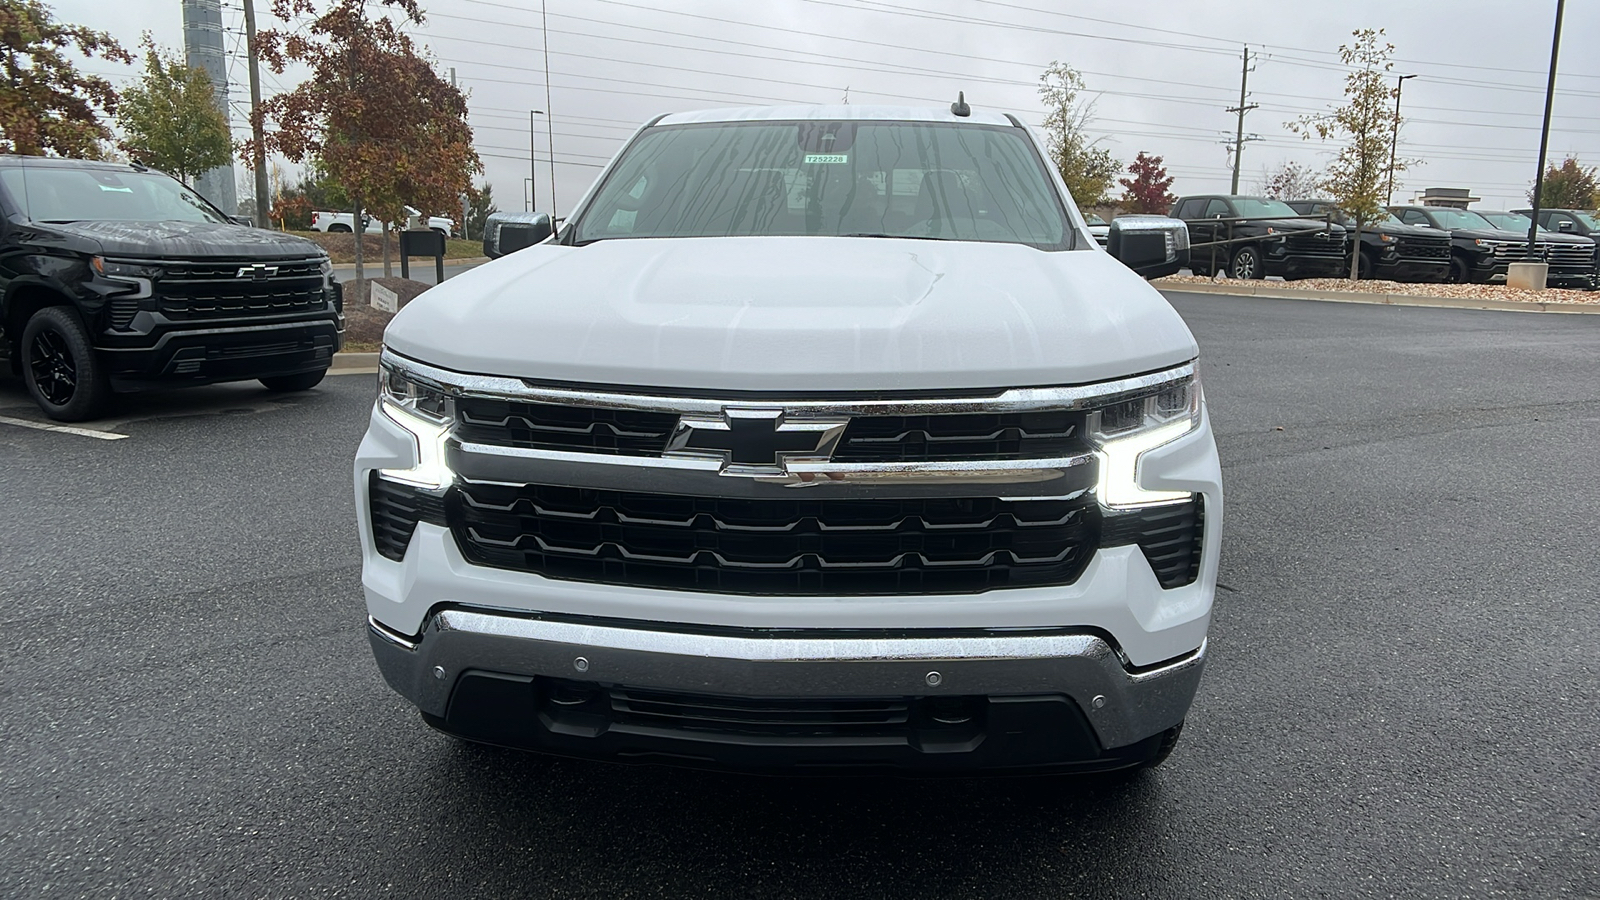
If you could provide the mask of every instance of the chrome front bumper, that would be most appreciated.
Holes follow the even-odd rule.
[[[445,719],[458,678],[469,671],[708,695],[754,698],[932,697],[1058,695],[1078,705],[1103,749],[1126,747],[1181,723],[1195,694],[1206,656],[1206,644],[1174,660],[1136,669],[1125,666],[1114,647],[1097,634],[1070,631],[898,633],[736,629],[659,630],[650,623],[512,615],[448,608],[428,616],[420,636],[401,636],[369,618],[369,639],[387,683],[431,717]]]

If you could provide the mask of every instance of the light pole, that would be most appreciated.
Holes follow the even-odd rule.
[[[1565,0],[1557,0],[1553,35],[1538,162],[1531,213],[1528,240],[1527,260],[1531,262],[1535,257],[1538,221],[1542,198],[1542,185],[1545,172],[1549,132],[1557,70],[1557,64]]]
[[[1414,74],[1400,75],[1397,80],[1396,99],[1393,126],[1391,134],[1391,156],[1388,174],[1388,180],[1387,195],[1388,203],[1392,204],[1393,200],[1394,173],[1396,162],[1397,139],[1400,120],[1400,104],[1404,81],[1408,79],[1418,77]]]
[[[545,77],[546,109],[552,109],[548,45],[548,30],[545,0],[541,0],[540,8],[541,16],[541,40]],[[553,137],[553,116],[546,112],[551,190],[550,215],[552,228],[556,221],[556,182]]]
[[[530,110],[529,118],[530,130],[530,171],[529,212],[536,211],[536,181],[537,177],[536,164],[536,138],[535,115],[546,115],[544,110]]]

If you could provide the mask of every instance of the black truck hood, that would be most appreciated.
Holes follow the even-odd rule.
[[[82,221],[67,223],[19,223],[19,231],[31,232],[35,241],[58,245],[70,250],[97,255],[140,258],[166,258],[217,257],[274,259],[319,256],[324,252],[320,246],[303,238],[259,228],[229,224],[170,221],[154,222],[124,221]]]
[[[1397,238],[1405,237],[1416,238],[1435,238],[1441,240],[1449,240],[1450,233],[1439,229],[1395,223],[1384,222],[1371,224],[1362,227],[1363,233],[1368,233],[1393,236]]]
[[[1454,229],[1449,232],[1453,237],[1460,239],[1526,242],[1527,238],[1526,233],[1519,233],[1496,229]]]
[[[1281,232],[1307,231],[1312,229],[1328,231],[1331,235],[1343,235],[1348,229],[1337,223],[1329,224],[1325,219],[1315,218],[1285,218],[1281,219],[1250,221],[1249,225],[1257,227],[1269,227]]]

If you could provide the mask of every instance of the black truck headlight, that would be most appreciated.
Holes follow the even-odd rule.
[[[1100,463],[1098,491],[1101,503],[1107,507],[1122,508],[1189,499],[1193,494],[1185,491],[1145,490],[1138,485],[1138,468],[1142,456],[1149,451],[1183,437],[1200,427],[1202,392],[1198,375],[1190,374],[1149,390],[1116,398],[1088,414],[1087,432]]]
[[[455,419],[454,400],[441,390],[414,377],[401,366],[386,361],[380,364],[379,383],[379,406],[385,415],[416,439],[418,464],[408,469],[380,469],[378,474],[387,479],[434,491],[442,490],[454,482],[454,475],[447,465],[446,446]]]

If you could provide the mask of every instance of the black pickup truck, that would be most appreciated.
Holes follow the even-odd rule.
[[[310,241],[236,223],[182,183],[160,172],[128,164],[0,155],[0,353],[47,416],[66,421],[90,419],[106,411],[115,392],[257,378],[271,391],[304,391],[321,381],[343,339],[342,298],[325,251]]]
[[[1403,282],[1445,282],[1449,276],[1451,253],[1451,240],[1449,236],[1433,229],[1405,225],[1384,210],[1380,219],[1363,224],[1360,233],[1361,252],[1358,278],[1389,280]],[[1356,221],[1329,200],[1290,200],[1287,205],[1308,217],[1323,218],[1331,215],[1334,221],[1354,231]]]
[[[1208,195],[1179,198],[1169,215],[1187,221],[1191,243],[1191,271],[1204,277],[1223,270],[1232,278],[1257,279],[1272,276],[1294,279],[1340,276],[1348,272],[1350,256],[1345,227],[1324,219],[1306,218],[1281,201],[1264,198],[1230,195]]]
[[[1498,212],[1483,214],[1474,210],[1420,206],[1393,206],[1389,209],[1405,223],[1447,231],[1452,237],[1451,281],[1459,283],[1489,283],[1506,281],[1510,263],[1528,261],[1528,229],[1531,223],[1524,217]],[[1548,283],[1553,286],[1587,287],[1592,281],[1595,269],[1594,247],[1570,235],[1542,232],[1535,241],[1533,261],[1549,262]]]

